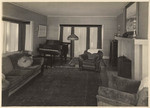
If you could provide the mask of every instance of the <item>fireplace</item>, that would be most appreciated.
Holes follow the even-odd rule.
[[[131,73],[131,60],[124,56],[120,56],[119,58],[118,56],[118,76],[124,77],[127,78],[132,78]]]
[[[137,39],[133,38],[135,39],[129,38],[115,37],[116,40],[118,40],[118,57],[122,56],[126,56],[127,58],[131,60],[131,75],[132,79],[139,80],[143,79],[144,77],[148,76],[148,40],[146,39]]]

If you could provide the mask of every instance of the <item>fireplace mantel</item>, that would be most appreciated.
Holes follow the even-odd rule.
[[[148,41],[147,39],[143,39],[127,38],[119,37],[115,37],[116,40],[118,40],[118,57],[121,56],[125,56],[129,58],[132,62],[132,79],[139,80],[140,80],[146,76],[148,75],[148,57],[147,59],[148,55]]]

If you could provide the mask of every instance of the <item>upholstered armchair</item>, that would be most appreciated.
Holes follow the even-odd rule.
[[[102,70],[101,69],[101,65],[100,67],[101,62],[105,65],[106,65],[103,60],[103,52],[99,50],[99,51],[96,52],[98,53],[91,53],[86,50],[85,52],[84,50],[84,54],[79,55],[79,66],[80,70],[87,69],[98,71]]]
[[[148,86],[146,82],[147,82],[147,78],[145,78],[141,81],[138,81],[121,77],[120,77],[116,75],[110,74],[111,73],[110,71],[109,76],[107,72],[107,74],[108,78],[104,78],[107,80],[102,80],[102,84],[98,89],[97,101],[97,105],[100,106],[148,106]],[[105,75],[101,76],[104,77]]]

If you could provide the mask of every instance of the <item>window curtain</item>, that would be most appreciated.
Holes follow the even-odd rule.
[[[28,24],[29,24],[31,23],[27,21],[27,22],[25,21],[17,20],[9,18],[2,17],[4,18],[2,18],[3,20],[3,53],[17,51],[23,51],[27,49],[31,50],[33,49],[32,46],[32,42],[30,42],[34,40],[32,39],[31,39],[33,34],[31,32],[31,27],[25,26]],[[27,31],[26,29],[27,27]]]
[[[90,27],[90,49],[97,49],[97,41],[99,41],[98,38],[98,28],[96,27]]]
[[[79,38],[79,40],[75,40],[74,43],[74,57],[78,57],[80,54],[84,54],[83,53],[86,49],[86,36],[87,34],[86,27],[75,27],[74,30],[74,34],[76,34]]]
[[[26,23],[25,29],[26,27],[25,36],[25,50],[28,51],[32,51],[33,49],[32,50],[33,45],[32,41],[33,41],[31,32],[32,28],[31,30],[31,25],[27,24]]]
[[[3,21],[3,53],[9,52],[18,51],[18,38],[19,36],[18,31],[19,25],[18,24],[9,22]]]
[[[71,33],[71,27],[62,27],[63,31],[62,41],[65,42],[70,42],[70,40],[67,40],[67,38]],[[68,45],[68,52],[67,57],[70,57],[71,51],[70,45]]]

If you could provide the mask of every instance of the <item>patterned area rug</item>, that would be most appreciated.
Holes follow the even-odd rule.
[[[76,57],[72,58],[72,59],[69,63],[70,66],[74,67],[79,68],[79,61],[77,57]]]
[[[91,71],[80,71],[76,68],[68,68],[70,69],[62,68],[52,68],[50,69],[45,69],[44,74],[41,76],[39,76],[34,79],[29,83],[10,97],[9,102],[9,106],[96,106],[97,104],[96,96],[97,94],[98,87],[100,84],[100,82],[99,73],[98,73]]]

